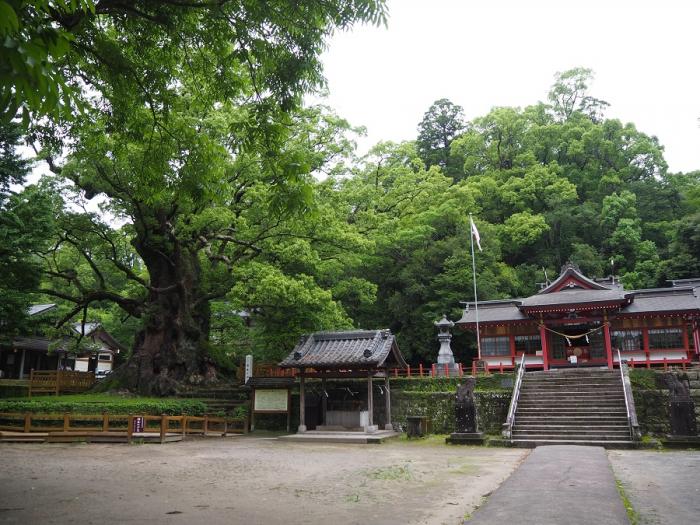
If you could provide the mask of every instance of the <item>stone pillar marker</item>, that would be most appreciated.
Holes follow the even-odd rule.
[[[483,444],[483,432],[478,432],[478,425],[476,407],[474,396],[474,391],[476,384],[476,378],[472,377],[467,377],[464,382],[458,386],[457,392],[455,398],[455,432],[450,435],[446,440],[447,443],[455,444],[478,445]]]
[[[458,366],[455,362],[453,353],[451,347],[451,328],[454,327],[454,322],[449,321],[444,314],[442,319],[434,323],[438,330],[438,334],[437,338],[440,343],[440,347],[438,355],[436,371],[438,376],[442,375],[446,375],[445,368],[447,367],[449,375],[458,376],[459,370]]]
[[[390,371],[386,370],[386,374],[384,379],[385,401],[385,430],[393,430],[393,426],[391,420],[391,402],[390,391],[389,372]]]

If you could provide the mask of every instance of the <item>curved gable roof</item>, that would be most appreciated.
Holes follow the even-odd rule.
[[[343,368],[350,367],[373,368],[381,367],[390,362],[398,368],[405,368],[407,365],[399,350],[394,337],[389,330],[357,330],[353,331],[325,332],[316,332],[301,340],[292,352],[278,365],[283,368]]]
[[[562,267],[560,275],[550,284],[538,292],[537,295],[553,293],[569,288],[577,288],[587,290],[610,290],[610,288],[594,281],[582,274],[580,268],[569,261]]]

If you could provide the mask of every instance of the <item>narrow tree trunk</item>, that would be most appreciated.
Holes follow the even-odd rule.
[[[173,395],[181,386],[207,383],[216,379],[216,368],[207,353],[210,314],[209,301],[202,300],[201,269],[196,251],[187,249],[176,238],[164,241],[169,233],[164,226],[158,233],[148,232],[137,236],[133,244],[148,268],[152,288],[147,297],[143,328],[136,336],[132,356],[125,368],[123,379],[127,386],[147,395]]]

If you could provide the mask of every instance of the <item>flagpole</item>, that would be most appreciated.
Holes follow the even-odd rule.
[[[469,214],[470,220],[470,241],[472,261],[473,271],[473,279],[475,315],[476,317],[476,333],[477,343],[478,359],[481,360],[481,350],[479,328],[478,300],[477,296],[476,277],[475,259],[474,244],[474,238],[472,213]]]

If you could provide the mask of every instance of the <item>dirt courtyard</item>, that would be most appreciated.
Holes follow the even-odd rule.
[[[437,441],[390,441],[381,445],[299,444],[248,435],[243,437],[198,439],[164,445],[56,444],[0,444],[0,523],[114,524],[119,523],[227,523],[274,524],[327,523],[335,524],[398,523],[455,524],[466,516],[515,469],[527,454],[526,450],[447,446]]]

